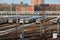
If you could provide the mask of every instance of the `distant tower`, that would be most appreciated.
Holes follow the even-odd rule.
[[[43,4],[44,2],[44,0],[31,0],[31,6]]]

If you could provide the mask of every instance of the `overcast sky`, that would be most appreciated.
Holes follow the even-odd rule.
[[[31,2],[31,0],[0,0],[0,3],[10,3],[8,4],[13,3],[18,3],[22,2],[30,4]],[[45,2],[45,4],[60,4],[60,0],[44,0]]]

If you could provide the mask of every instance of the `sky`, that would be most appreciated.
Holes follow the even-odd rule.
[[[10,3],[8,4],[15,3],[15,4],[18,3],[19,4],[21,2],[28,3],[26,4],[31,4],[31,0],[0,0],[0,3]],[[60,4],[60,0],[44,0],[45,2],[45,4]]]

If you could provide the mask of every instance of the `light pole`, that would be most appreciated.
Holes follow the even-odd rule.
[[[42,24],[40,20],[40,36],[41,40],[42,40],[43,35],[42,34]]]
[[[13,7],[13,3],[11,3],[11,15],[12,13],[13,9],[12,11]]]
[[[57,30],[59,36],[59,21],[60,17],[58,17],[57,24]]]
[[[21,29],[21,33],[20,36],[21,40],[24,40],[24,29],[22,25]]]
[[[42,24],[40,18],[39,14],[40,16],[40,12],[38,10],[37,14],[40,24],[40,40],[42,40],[43,34],[42,36],[43,33],[42,31],[43,27],[42,29]]]
[[[24,40],[24,23],[22,24],[23,26],[21,26],[21,32],[20,36],[21,40]],[[22,15],[22,19],[25,19],[23,17]]]

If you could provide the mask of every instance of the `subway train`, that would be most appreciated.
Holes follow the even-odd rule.
[[[49,20],[51,21],[51,19],[57,18],[55,17],[47,17],[43,18],[41,17],[37,19],[36,18],[36,23],[40,23],[41,20],[41,23],[44,19],[45,22]]]
[[[21,17],[19,18],[18,19],[18,23],[22,24],[26,22],[23,22],[26,20],[24,19],[29,17]]]
[[[8,23],[18,23],[18,18],[14,17],[10,18],[8,18]]]
[[[28,18],[26,20],[25,18],[25,23],[31,23],[35,22],[38,17],[37,16],[33,16]]]
[[[59,23],[60,25],[60,17],[57,21],[57,23]]]
[[[51,23],[53,24],[57,24],[59,20],[59,18],[57,17],[55,18],[50,20]]]
[[[0,24],[3,24],[8,23],[8,19],[5,18],[1,18],[0,20]]]
[[[43,18],[37,18],[35,23],[38,24],[40,23],[40,20],[41,22]]]
[[[24,18],[20,17],[11,17],[9,18],[8,19],[8,23],[24,23],[24,19],[28,17],[22,17]]]
[[[31,17],[33,18],[34,22],[36,22],[36,19],[41,17],[35,16]]]
[[[21,18],[19,22],[20,24],[24,24],[22,23],[26,24],[35,22],[35,21],[37,17],[28,17],[24,18]]]
[[[53,21],[54,25],[55,24],[59,23],[60,25],[60,18],[55,18]]]
[[[56,24],[58,19],[56,18],[49,21],[53,24]]]
[[[24,18],[20,18],[22,19],[19,19],[19,23],[22,24],[24,23]]]
[[[35,22],[37,24],[38,24],[44,20],[45,20],[46,20],[47,16],[45,19],[43,17],[42,19],[42,15],[41,17],[38,17]]]
[[[28,17],[24,18],[21,18],[19,21],[20,24],[23,24],[24,22],[24,24],[30,20],[30,18]]]
[[[26,18],[24,22],[26,23],[30,23],[34,22],[33,18]]]
[[[13,19],[11,18],[9,18],[8,21],[8,23],[13,23]]]

